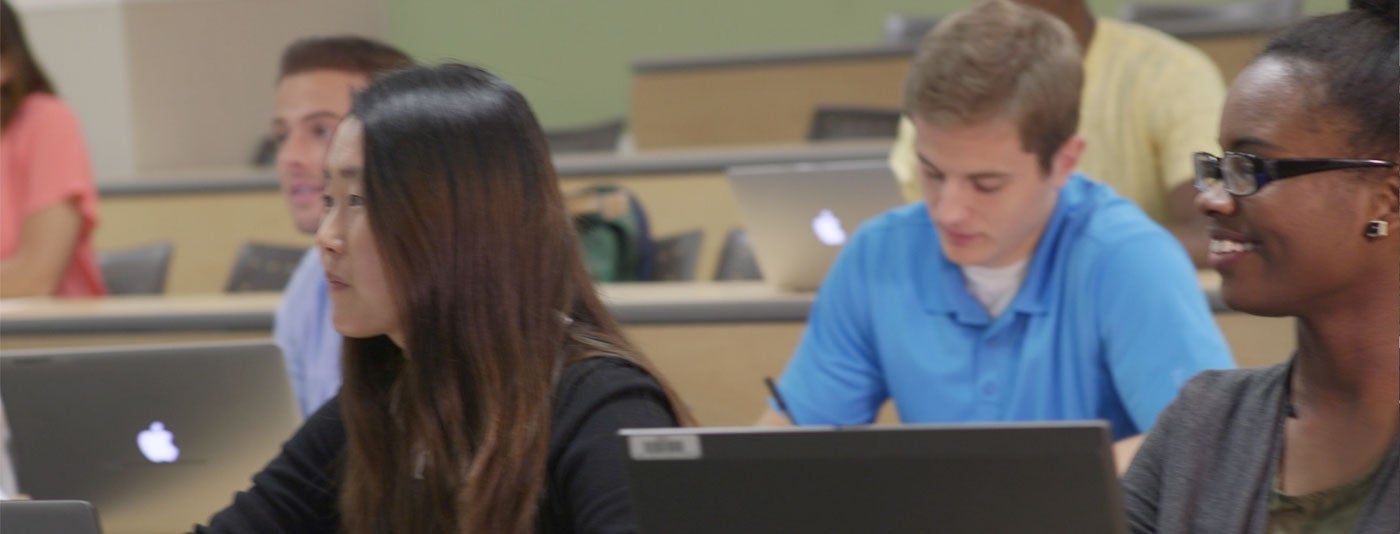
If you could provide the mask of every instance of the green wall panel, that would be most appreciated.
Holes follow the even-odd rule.
[[[880,43],[883,20],[888,13],[941,14],[969,5],[967,1],[923,0],[387,0],[391,40],[422,62],[457,60],[481,65],[513,82],[531,101],[544,124],[553,128],[580,125],[626,114],[632,60],[643,58],[858,46]],[[1347,0],[1304,0],[1305,13],[1322,13],[1344,9]],[[1090,0],[1091,9],[1101,15],[1114,16],[1125,2],[1118,0]],[[1174,4],[1208,4],[1214,0],[1165,0]]]

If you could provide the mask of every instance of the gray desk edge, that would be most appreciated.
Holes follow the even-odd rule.
[[[885,158],[894,139],[862,143],[841,143],[772,147],[733,147],[728,149],[673,151],[661,153],[624,155],[612,153],[592,153],[562,154],[554,158],[556,170],[562,180],[609,176],[684,174],[722,172],[731,166]],[[267,176],[255,175],[208,179],[191,179],[99,184],[99,194],[101,198],[185,194],[211,194],[278,190],[278,182],[269,169]]]
[[[731,67],[760,66],[775,63],[837,61],[875,59],[893,57],[912,56],[915,49],[913,45],[882,45],[877,45],[801,50],[794,50],[736,54],[701,55],[684,57],[666,57],[644,58],[636,60],[632,63],[633,74],[640,74],[673,70]]]
[[[42,318],[11,318],[0,321],[0,335],[67,335],[168,332],[231,332],[270,331],[273,325],[274,312],[235,312],[185,315],[169,314],[62,319]],[[757,322],[805,322],[814,294],[811,298],[784,299],[767,302],[723,303],[646,303],[608,306],[616,318],[625,325]]]
[[[271,331],[274,314],[269,311],[183,315],[153,315],[52,320],[47,318],[23,318],[0,320],[0,335],[66,335],[167,332],[236,332]],[[643,303],[608,306],[615,317],[624,325],[705,324],[736,323],[785,323],[806,322],[815,294],[797,298],[786,298],[769,301],[690,303]],[[1214,313],[1235,313],[1224,306],[1217,291],[1207,291],[1207,298]]]

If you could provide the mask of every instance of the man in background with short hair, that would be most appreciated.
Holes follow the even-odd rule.
[[[1226,90],[1217,66],[1201,50],[1157,30],[1129,22],[1092,16],[1085,0],[1015,0],[1020,4],[1042,10],[1066,23],[1080,46],[1084,76],[1079,133],[1088,142],[1076,170],[1115,189],[1119,194],[1137,203],[1152,218],[1169,229],[1188,251],[1197,266],[1204,266],[1208,240],[1205,226],[1208,220],[1194,208],[1193,153],[1218,151],[1217,130]],[[899,136],[890,155],[890,163],[908,200],[919,200],[919,164],[914,151],[914,127],[908,116],[901,121]]]
[[[272,135],[277,147],[276,168],[280,185],[297,229],[308,236],[316,233],[322,213],[323,162],[332,135],[340,121],[350,112],[353,94],[366,87],[374,75],[413,65],[411,58],[389,45],[356,36],[302,38],[284,51],[277,80],[275,109],[272,124]],[[288,283],[274,321],[274,339],[282,350],[303,415],[309,415],[337,393],[341,382],[340,359],[342,338],[332,325],[327,282],[318,251],[313,247],[303,258]]]
[[[1146,431],[1187,380],[1201,370],[1234,366],[1187,256],[1175,239],[1134,204],[1107,187],[1073,171],[1086,145],[1077,132],[1083,74],[1079,48],[1069,27],[1049,14],[1005,0],[988,0],[948,18],[926,36],[917,51],[905,87],[905,112],[913,120],[921,202],[897,208],[866,222],[843,249],[819,291],[802,338],[777,387],[789,414],[768,409],[759,424],[861,424],[873,421],[882,403],[892,398],[902,422],[967,422],[1101,419],[1110,422],[1123,469]]]

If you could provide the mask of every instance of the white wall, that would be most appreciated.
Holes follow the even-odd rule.
[[[268,131],[278,57],[286,45],[302,36],[350,33],[382,38],[387,28],[381,0],[16,0],[30,43],[64,98],[74,107],[83,123],[99,183],[184,179],[193,175],[208,175],[208,169],[239,167],[248,164],[262,135]]]

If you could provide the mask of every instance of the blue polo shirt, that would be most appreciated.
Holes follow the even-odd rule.
[[[1176,239],[1108,187],[1075,174],[1061,190],[1055,210],[1035,250],[1021,288],[1007,309],[994,320],[968,290],[960,268],[945,258],[923,202],[891,210],[865,223],[839,256],[820,289],[804,335],[778,386],[794,419],[801,424],[860,424],[872,421],[883,401],[892,397],[902,422],[949,422],[1102,419],[1110,421],[1116,439],[1146,431],[1187,380],[1202,370],[1235,366],[1185,252]]]

